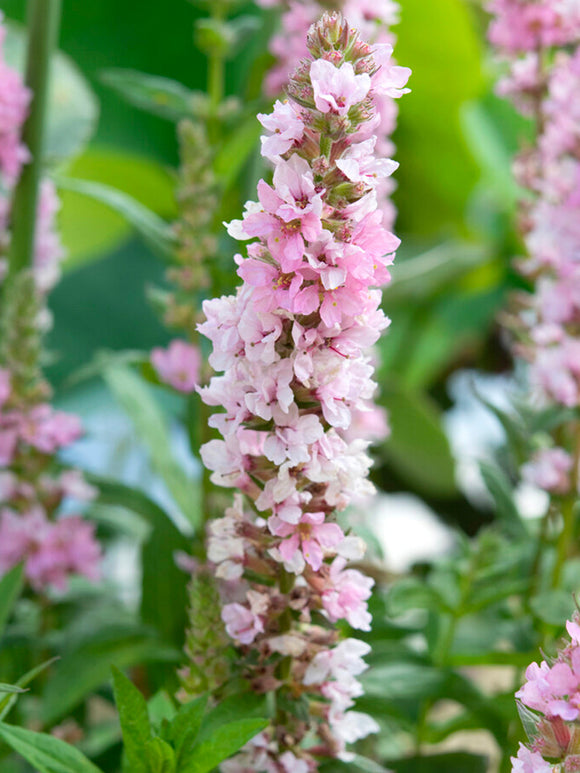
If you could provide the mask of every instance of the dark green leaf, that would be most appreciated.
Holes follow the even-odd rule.
[[[436,405],[427,395],[402,388],[400,385],[391,382],[383,386],[382,401],[389,411],[391,430],[391,435],[383,445],[383,451],[387,459],[399,473],[415,487],[427,495],[446,497],[456,494],[455,466],[448,440],[442,425],[441,415]]]
[[[52,658],[29,671],[16,682],[16,687],[24,688],[29,684],[41,673],[59,659],[57,658]],[[18,696],[17,694],[10,694],[0,701],[0,721],[4,720],[17,700]]]
[[[14,606],[21,592],[23,584],[23,565],[18,565],[5,574],[0,581],[0,637]]]
[[[120,668],[128,668],[146,662],[180,662],[180,652],[163,644],[141,629],[120,626],[103,632],[67,655],[63,660],[47,684],[42,703],[43,719],[48,724],[55,722],[76,706],[93,691],[109,680],[111,664]]]
[[[101,773],[101,771],[76,748],[53,736],[28,730],[22,728],[0,723],[0,738],[25,759],[40,773]]]
[[[149,773],[147,761],[143,754],[143,748],[152,737],[150,722],[145,699],[141,693],[123,673],[113,666],[112,670],[115,700],[119,714],[123,737],[125,764],[128,771],[132,773]]]

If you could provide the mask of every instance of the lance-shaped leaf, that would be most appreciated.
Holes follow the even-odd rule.
[[[76,748],[51,735],[35,732],[22,728],[0,723],[0,739],[4,742],[31,764],[38,773],[103,773],[86,756]]]

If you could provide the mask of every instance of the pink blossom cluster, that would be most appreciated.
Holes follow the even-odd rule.
[[[19,74],[12,69],[3,59],[3,48],[6,35],[6,28],[2,25],[3,15],[0,11],[0,178],[8,184],[14,183],[19,176],[22,165],[29,160],[28,150],[21,142],[21,129],[26,117],[31,96],[29,90],[25,87]]]
[[[64,500],[89,501],[97,492],[88,485],[79,471],[58,469],[54,458],[57,451],[68,446],[81,435],[81,426],[77,417],[53,409],[47,402],[37,402],[27,405],[12,387],[13,380],[8,369],[0,368],[0,576],[23,561],[27,578],[37,592],[52,587],[63,589],[70,574],[81,574],[94,581],[99,577],[100,549],[95,537],[93,524],[83,521],[78,515],[54,519]]]
[[[526,669],[526,682],[516,695],[521,705],[519,710],[528,718],[528,726],[535,728],[529,734],[529,748],[521,744],[517,757],[512,759],[514,773],[567,773],[580,770],[580,616],[576,615],[566,626],[571,640],[560,648],[555,658],[549,662],[533,663]]]
[[[532,384],[547,401],[569,407],[580,406],[580,339],[578,335],[580,315],[580,222],[577,215],[580,202],[580,5],[577,0],[492,0],[488,6],[493,15],[489,37],[508,66],[508,75],[500,81],[498,91],[513,100],[517,108],[534,120],[537,136],[534,145],[523,150],[516,159],[515,173],[518,183],[526,192],[520,204],[520,220],[528,256],[519,262],[519,269],[533,287],[533,292],[520,294],[520,310],[514,326],[517,335],[516,354],[529,361]],[[577,477],[572,459],[563,448],[553,448],[540,451],[524,470],[526,477],[550,492],[564,494]]]
[[[265,91],[270,96],[279,95],[286,87],[291,74],[307,54],[306,37],[309,26],[319,19],[325,9],[325,4],[319,0],[256,0],[263,7],[280,7],[284,10],[281,21],[282,30],[271,39],[270,50],[277,60],[265,80]],[[342,0],[333,6],[341,12],[369,43],[385,46],[381,55],[383,68],[396,67],[392,57],[395,36],[390,28],[398,22],[399,4],[394,0]],[[392,156],[395,150],[391,137],[396,126],[398,112],[395,100],[408,79],[410,72],[407,68],[397,68],[392,71],[398,74],[398,80],[393,79],[392,93],[375,94],[375,115],[376,125],[369,126],[367,130],[376,136],[376,151],[381,156]],[[377,186],[377,194],[380,207],[384,214],[384,223],[388,228],[393,226],[396,213],[390,197],[394,189],[394,181],[383,177]]]
[[[380,308],[381,291],[399,241],[386,227],[377,200],[377,186],[397,165],[375,157],[376,142],[370,128],[377,126],[376,96],[401,94],[409,71],[390,65],[390,47],[364,44],[340,14],[325,15],[308,33],[308,53],[290,80],[287,102],[277,102],[271,115],[258,116],[266,131],[262,139],[262,154],[274,164],[273,184],[260,180],[257,202],[248,202],[243,218],[228,225],[230,235],[248,241],[247,257],[235,256],[243,283],[235,296],[206,300],[200,332],[213,343],[210,365],[219,372],[201,392],[204,402],[218,409],[209,422],[222,436],[202,446],[202,458],[215,484],[237,489],[233,506],[209,525],[208,557],[222,582],[223,618],[228,633],[237,644],[246,675],[257,692],[272,691],[308,705],[308,716],[280,709],[272,726],[223,768],[230,773],[253,771],[306,773],[317,769],[316,757],[348,757],[345,746],[379,729],[372,718],[351,709],[362,688],[356,677],[363,671],[367,645],[354,639],[341,640],[331,624],[344,620],[353,628],[368,631],[372,620],[366,605],[374,582],[348,563],[362,558],[365,544],[337,523],[336,514],[370,493],[368,441],[352,436],[352,427],[363,409],[373,407],[373,364],[367,352],[389,323]]]
[[[6,35],[6,29],[2,24],[3,16],[0,11],[0,282],[7,271],[6,253],[9,247],[10,235],[10,217],[11,197],[24,164],[29,161],[29,152],[21,140],[22,128],[27,116],[31,96],[30,92],[25,86],[20,75],[6,63],[3,57],[2,48]],[[55,224],[56,216],[59,209],[59,203],[54,185],[50,180],[44,180],[41,185],[38,207],[35,240],[34,273],[39,292],[46,293],[51,289],[59,278],[59,263],[65,254]]]
[[[49,390],[39,375],[38,344],[47,314],[44,297],[59,277],[58,263],[64,253],[54,224],[59,205],[53,183],[47,180],[41,183],[36,226],[32,292],[27,294],[26,271],[16,278],[3,299],[3,338],[0,348],[0,576],[22,562],[28,582],[39,592],[51,587],[63,590],[70,575],[80,574],[94,580],[99,574],[100,550],[92,525],[76,515],[58,518],[63,502],[90,500],[96,493],[76,470],[62,471],[55,460],[57,452],[73,443],[81,433],[80,421],[75,417],[53,409],[47,400]],[[2,57],[2,47],[6,34],[0,14],[0,281],[7,272],[6,253],[9,247],[11,198],[23,166],[30,158],[21,138],[31,96],[18,73],[9,67]]]

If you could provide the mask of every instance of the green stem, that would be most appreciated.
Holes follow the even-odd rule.
[[[569,497],[563,501],[562,506],[563,527],[558,540],[557,547],[556,562],[554,568],[552,580],[552,585],[555,590],[559,586],[563,569],[566,562],[573,537],[574,527],[574,516],[575,498]]]
[[[26,73],[26,84],[33,94],[29,115],[24,127],[22,138],[31,155],[31,161],[24,168],[14,194],[12,206],[11,229],[11,245],[9,255],[9,274],[13,276],[20,271],[32,265],[33,258],[37,205],[40,179],[43,165],[43,155],[49,91],[49,74],[51,57],[57,42],[61,8],[61,0],[29,0],[28,15],[28,43]]]

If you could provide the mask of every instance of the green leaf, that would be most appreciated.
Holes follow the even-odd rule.
[[[76,748],[53,736],[28,730],[22,728],[0,723],[0,738],[33,766],[38,773],[101,773],[101,771]]]
[[[166,690],[159,690],[147,703],[147,707],[151,722],[152,727],[156,730],[166,723],[171,723],[177,712],[173,700]]]
[[[426,582],[415,578],[404,578],[393,585],[388,592],[386,604],[388,615],[395,617],[406,614],[410,609],[427,609],[443,611],[448,611],[447,607],[439,593]]]
[[[267,719],[242,719],[222,726],[213,732],[210,738],[194,746],[189,756],[185,754],[185,760],[181,769],[182,773],[209,773],[220,763],[230,757],[265,728],[269,724]]]
[[[446,242],[418,255],[396,263],[391,280],[385,291],[385,299],[388,304],[428,297],[443,290],[448,290],[450,282],[455,281],[483,263],[489,256],[481,245],[458,242]]]
[[[261,25],[260,19],[255,16],[243,15],[227,21],[215,18],[200,18],[195,21],[195,46],[208,56],[218,54],[225,59],[233,59],[240,49],[248,39]]]
[[[3,683],[0,683],[0,693],[21,694],[28,691],[16,685],[7,684]]]
[[[143,748],[152,738],[150,722],[145,699],[141,693],[123,673],[113,665],[112,670],[115,700],[119,715],[124,745],[124,764],[130,773],[149,773],[147,761],[143,754]]]
[[[381,400],[389,412],[391,434],[382,447],[383,453],[389,463],[412,485],[424,494],[441,497],[448,497],[456,494],[455,465],[448,439],[443,429],[440,411],[434,402],[426,395],[422,393],[404,389],[393,382],[383,385]]]
[[[195,93],[177,81],[168,78],[152,75],[129,69],[111,68],[101,73],[101,80],[108,86],[112,88],[128,102],[136,107],[171,121],[177,122],[186,117],[191,116]]]
[[[202,721],[208,701],[208,695],[205,694],[181,706],[170,726],[169,736],[174,745],[177,757],[177,762],[181,765],[185,753],[188,753],[193,746],[197,737]]]
[[[415,700],[442,696],[446,680],[446,674],[441,670],[426,664],[407,661],[398,661],[378,666],[370,670],[363,680],[365,687],[365,694],[370,697],[376,697],[385,703],[394,703],[400,700]]]
[[[88,82],[71,58],[59,51],[51,60],[51,81],[45,145],[46,161],[53,166],[71,157],[79,154],[88,143],[95,131],[99,112],[98,102]],[[22,71],[25,57],[26,43],[26,31],[20,27],[10,23],[4,47],[4,52],[8,62]]]
[[[173,218],[176,211],[174,192],[174,181],[171,176],[159,163],[140,156],[107,148],[91,148],[66,169],[68,177],[102,183],[125,193],[162,218]],[[110,253],[131,236],[131,226],[125,217],[94,198],[67,190],[61,190],[62,208],[59,219],[60,230],[67,253],[65,269],[75,267]]]
[[[29,671],[16,682],[16,686],[20,688],[24,688],[34,680],[34,678],[45,670],[51,665],[59,659],[57,658],[52,658]],[[9,694],[8,696],[0,701],[0,722],[6,717],[17,700],[18,696],[17,694]]]
[[[54,723],[78,705],[93,691],[107,682],[110,676],[110,669],[113,664],[120,668],[127,668],[149,662],[167,662],[178,663],[180,659],[180,652],[162,644],[147,631],[130,626],[118,626],[104,630],[89,641],[82,644],[64,658],[47,684],[42,703],[42,719],[48,724]]]
[[[249,718],[259,718],[267,715],[267,702],[264,695],[258,695],[246,689],[228,696],[209,712],[204,717],[197,741],[199,743],[209,738],[218,728],[238,720]]]
[[[228,189],[235,181],[242,168],[252,153],[256,149],[258,138],[261,132],[261,127],[254,114],[242,123],[223,143],[214,160],[214,172],[224,188]]]
[[[156,737],[147,742],[144,747],[145,755],[148,763],[147,770],[151,773],[174,773],[176,769],[175,751],[167,743],[160,738]],[[134,768],[130,768],[128,773],[133,773]]]
[[[564,590],[552,590],[545,591],[537,595],[530,600],[530,606],[535,616],[543,622],[563,628],[567,620],[570,619],[575,608],[574,598],[572,594]]]
[[[483,480],[496,506],[497,515],[503,522],[507,531],[513,536],[522,537],[526,536],[526,529],[521,519],[513,497],[512,487],[506,474],[496,465],[486,461],[480,461],[479,466]]]
[[[385,767],[373,760],[358,754],[354,754],[352,759],[349,762],[350,769],[363,771],[363,773],[391,773]]]
[[[154,251],[164,258],[169,258],[173,255],[175,243],[171,227],[154,212],[126,193],[107,185],[89,180],[81,180],[58,175],[55,180],[59,188],[81,194],[92,198],[106,205],[125,218],[150,247]]]
[[[499,130],[498,124],[489,114],[481,103],[471,102],[463,105],[461,111],[461,121],[468,144],[473,154],[485,175],[486,183],[492,187],[495,196],[506,208],[513,208],[518,200],[519,194],[512,172],[512,155],[506,146]]]
[[[23,585],[23,574],[24,570],[22,565],[17,565],[3,576],[0,580],[0,637],[16,602],[20,595]]]
[[[153,467],[159,474],[182,512],[194,529],[199,527],[202,518],[199,486],[197,482],[189,478],[174,456],[167,426],[163,415],[144,380],[127,367],[118,366],[105,369],[103,375],[106,382],[118,403],[132,420],[139,436],[147,447]]]

